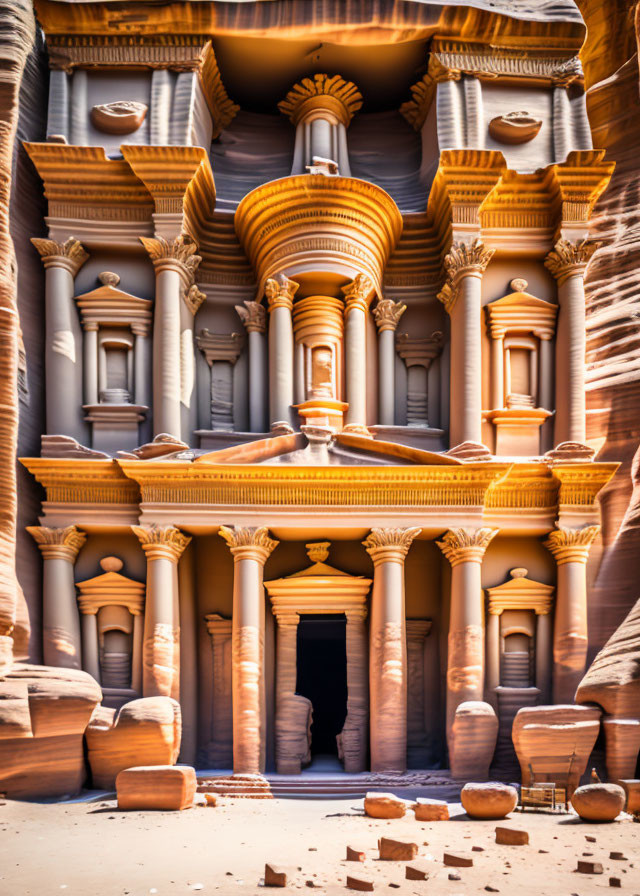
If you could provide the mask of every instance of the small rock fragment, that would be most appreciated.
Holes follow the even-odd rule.
[[[364,862],[366,857],[365,852],[360,850],[355,849],[350,846],[346,846],[346,861]]]
[[[623,852],[615,851],[611,851],[609,855],[609,858],[613,860],[626,861],[626,857]]]
[[[265,886],[284,887],[287,885],[287,870],[282,867],[266,863],[265,866],[265,871],[264,878]]]
[[[372,892],[374,888],[373,882],[371,880],[350,875],[348,875],[346,884],[347,888],[360,891]]]
[[[461,876],[459,873],[455,872],[451,872],[447,875],[449,880],[455,880],[457,881],[461,880]]]
[[[409,861],[415,858],[418,853],[418,845],[415,843],[399,841],[383,837],[379,839],[378,844],[380,859],[384,860],[399,861]]]
[[[603,868],[602,863],[585,860],[578,860],[577,867],[577,872],[588,874],[603,874]]]
[[[585,838],[587,842],[590,842],[595,843],[596,841],[596,837],[589,835],[585,835]]]
[[[492,892],[499,892],[499,889],[495,888],[490,885],[487,885],[484,887],[485,891]]]
[[[447,803],[443,801],[430,800],[422,798],[418,798],[414,807],[415,817],[416,821],[432,821],[449,820],[449,811]]]
[[[609,879],[609,886],[612,887],[617,888],[621,888],[621,878],[611,877]]]
[[[413,863],[407,865],[405,869],[405,878],[408,880],[427,880],[429,876],[429,868],[426,864],[420,863]]]
[[[472,851],[477,852],[483,852],[485,848],[477,845],[475,845],[473,846],[472,847]]]
[[[503,845],[527,845],[529,842],[529,836],[527,831],[512,828],[502,827],[496,827],[495,831],[496,837],[495,843]]]
[[[473,866],[473,858],[465,854],[459,853],[453,853],[445,852],[443,856],[443,862],[445,866],[462,867],[469,867]]]
[[[209,793],[204,794],[206,802],[206,805],[209,806],[215,807],[217,803],[217,799],[215,794]]]

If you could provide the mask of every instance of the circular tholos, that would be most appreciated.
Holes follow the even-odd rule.
[[[516,808],[518,797],[516,789],[509,785],[498,782],[488,782],[486,783],[468,783],[462,788],[461,795],[462,806],[471,818],[482,819],[502,819]]]

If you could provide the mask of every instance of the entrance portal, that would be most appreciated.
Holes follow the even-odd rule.
[[[346,618],[344,614],[328,615],[317,615],[305,614],[300,616],[297,634],[297,673],[296,692],[310,700],[313,707],[313,721],[311,731],[311,753],[313,758],[319,755],[338,755],[336,736],[342,731],[347,713],[347,665],[346,642]]]

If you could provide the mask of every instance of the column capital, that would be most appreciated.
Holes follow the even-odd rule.
[[[30,526],[26,528],[38,545],[44,559],[64,559],[74,564],[78,553],[86,541],[86,535],[74,525],[63,528],[50,528],[42,526]]]
[[[483,527],[476,529],[455,528],[446,532],[441,541],[435,542],[453,567],[464,562],[474,562],[481,563],[487,547],[494,537],[498,534],[499,530],[487,527]]]
[[[450,282],[454,288],[460,279],[469,275],[482,276],[494,254],[495,249],[487,249],[480,239],[476,239],[471,243],[453,242],[448,254],[444,257],[444,265]]]
[[[597,243],[584,240],[575,243],[565,239],[560,239],[546,257],[544,264],[560,285],[571,276],[578,275],[583,275],[589,261],[597,247]]]
[[[375,288],[372,280],[364,274],[360,273],[352,281],[341,289],[345,297],[345,318],[353,309],[358,309],[366,313],[374,296]]]
[[[191,541],[191,537],[184,534],[177,528],[170,526],[163,527],[155,525],[148,526],[132,526],[131,528],[139,540],[148,560],[164,558],[177,563],[183,552]]]
[[[380,299],[377,303],[372,312],[379,332],[387,330],[395,331],[401,317],[405,311],[407,306],[400,302],[396,302],[390,299]]]
[[[362,96],[354,83],[345,80],[340,76],[317,73],[312,77],[303,78],[300,83],[296,83],[284,99],[278,104],[278,108],[295,125],[313,115],[318,118],[318,112],[326,112],[348,128],[353,116],[362,106]]]
[[[207,630],[213,640],[215,637],[225,638],[230,637],[232,633],[232,619],[227,619],[218,614],[210,614],[205,616],[205,619]]]
[[[271,278],[266,281],[265,288],[265,292],[268,302],[268,309],[270,313],[279,307],[283,307],[291,311],[293,307],[293,302],[294,296],[299,287],[298,283],[289,279],[283,274],[278,274],[275,278]]]
[[[74,279],[79,270],[90,256],[79,241],[72,236],[64,243],[59,243],[51,239],[37,238],[31,238],[32,243],[42,258],[45,269],[52,267],[59,267],[68,271]]]
[[[430,337],[418,338],[410,337],[408,333],[398,334],[396,341],[396,348],[399,356],[404,360],[407,367],[416,366],[423,366],[428,370],[433,360],[441,354],[444,341],[442,331],[435,331]]]
[[[246,559],[255,560],[263,565],[280,542],[269,537],[267,526],[257,527],[247,527],[239,526],[229,527],[222,525],[219,531],[220,536],[225,540],[235,560],[241,560]]]
[[[194,240],[188,234],[182,234],[170,241],[161,236],[151,238],[143,236],[139,238],[154,265],[156,271],[167,270],[175,270],[184,277],[192,284],[195,276],[195,272],[201,261],[201,257],[196,254],[197,246]]]
[[[569,529],[561,527],[551,532],[544,544],[555,558],[558,566],[569,562],[586,564],[591,545],[601,530],[599,524],[576,529]]]
[[[235,309],[242,321],[248,333],[255,332],[263,334],[266,330],[266,309],[260,302],[246,300],[242,305],[236,305]]]
[[[184,300],[190,312],[195,316],[195,315],[206,298],[206,294],[201,291],[194,282],[186,291],[184,295]]]
[[[244,339],[242,335],[237,333],[226,334],[222,335],[218,334],[213,334],[207,329],[201,329],[196,337],[196,343],[198,348],[202,351],[209,366],[215,361],[227,361],[234,365],[240,355],[244,344]]]
[[[403,562],[413,541],[422,530],[421,527],[411,527],[409,528],[372,528],[371,532],[362,543],[373,560],[374,567],[387,562]]]

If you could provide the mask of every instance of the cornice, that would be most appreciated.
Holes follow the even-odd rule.
[[[137,507],[140,501],[140,492],[138,484],[126,476],[115,460],[86,459],[19,458],[22,464],[46,490],[46,502],[48,506],[99,505],[115,505]]]

